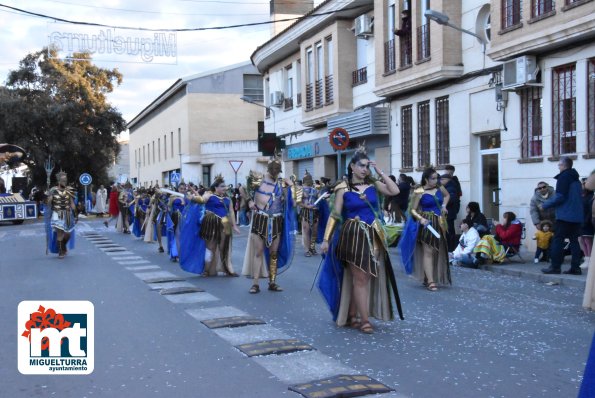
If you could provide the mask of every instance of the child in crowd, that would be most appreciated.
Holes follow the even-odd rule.
[[[537,230],[533,239],[537,241],[537,247],[534,259],[534,263],[538,263],[540,260],[540,256],[542,256],[540,261],[549,262],[549,249],[551,241],[553,237],[552,227],[552,223],[548,220],[544,220],[539,225],[540,229]]]

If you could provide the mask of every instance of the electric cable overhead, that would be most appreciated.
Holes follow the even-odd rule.
[[[267,25],[279,22],[283,22],[296,21],[305,18],[313,18],[313,17],[329,15],[341,12],[353,10],[361,8],[366,6],[359,5],[331,11],[310,14],[303,16],[291,18],[280,19],[272,21],[259,22],[249,23],[230,25],[210,27],[188,28],[162,28],[164,29],[151,28],[119,26],[89,22],[79,21],[74,21],[33,12],[2,4],[0,4],[1,7],[20,12],[24,14],[31,15],[68,24],[109,28],[125,30],[150,31],[169,32],[187,32],[196,31],[219,30],[254,26]]]

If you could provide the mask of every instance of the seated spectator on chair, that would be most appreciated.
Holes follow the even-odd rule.
[[[522,225],[513,212],[505,212],[502,217],[501,223],[495,222],[496,228],[495,233],[495,237],[504,247],[508,255],[511,256],[519,252],[522,233]]]
[[[480,240],[478,232],[468,220],[463,220],[460,226],[461,234],[458,245],[453,252],[449,254],[450,259],[452,264],[472,268],[477,268],[477,262],[474,261],[473,250]]]
[[[481,237],[486,234],[490,233],[488,224],[485,215],[480,211],[480,207],[478,202],[469,202],[466,208],[467,215],[465,219],[471,223],[469,225],[474,227]]]

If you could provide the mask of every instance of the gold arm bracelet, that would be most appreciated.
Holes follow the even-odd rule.
[[[201,195],[194,195],[191,199],[191,201],[201,204],[207,203],[206,202]]]
[[[337,219],[332,216],[330,216],[327,222],[326,228],[324,233],[324,237],[323,240],[328,242],[331,238],[332,236],[337,223]]]
[[[418,221],[419,221],[424,217],[415,209],[411,209],[411,215]]]

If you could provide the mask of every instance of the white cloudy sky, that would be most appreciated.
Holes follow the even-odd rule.
[[[269,0],[172,0],[158,1],[136,0],[106,0],[102,1],[76,0],[0,0],[0,4],[63,19],[120,26],[166,29],[193,28],[222,26],[269,21]],[[179,78],[237,63],[247,61],[254,50],[269,38],[270,25],[252,27],[177,33],[178,56],[176,65],[159,65],[147,63],[97,62],[98,66],[106,68],[118,68],[123,75],[123,83],[109,97],[110,102],[119,109],[128,122],[153,100]],[[2,51],[0,58],[0,83],[4,83],[9,72],[18,68],[18,63],[26,54],[40,50],[48,44],[48,30],[55,25],[54,21],[40,17],[26,15],[0,6],[0,47]],[[78,25],[69,25],[62,30],[77,34]],[[130,36],[146,35],[136,31],[127,31]]]

